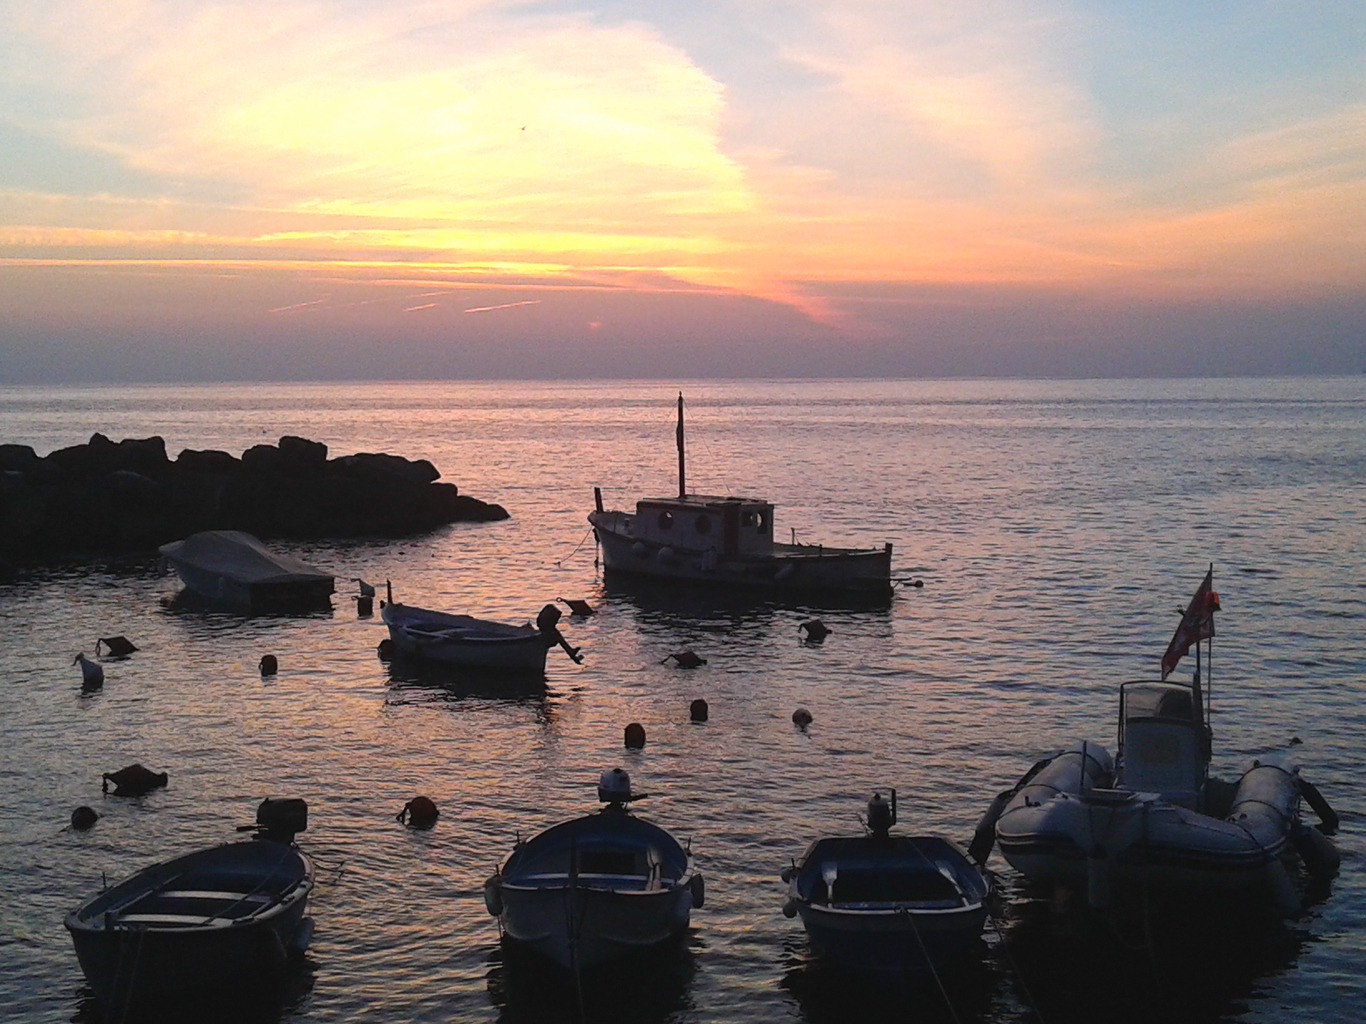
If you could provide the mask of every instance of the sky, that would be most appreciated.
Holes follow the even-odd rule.
[[[1366,372],[1366,10],[1361,1],[1190,3],[1161,0],[782,0],[514,2],[507,0],[0,0],[0,384],[91,381],[821,376],[1222,376]]]

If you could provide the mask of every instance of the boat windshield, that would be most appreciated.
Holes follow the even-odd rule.
[[[1123,716],[1126,721],[1138,719],[1156,719],[1191,723],[1197,721],[1195,705],[1191,688],[1180,684],[1142,682],[1125,684],[1123,690]]]

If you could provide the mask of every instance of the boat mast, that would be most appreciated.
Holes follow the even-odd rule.
[[[677,411],[678,409],[676,438],[678,453],[678,478],[679,492],[678,496],[681,500],[686,497],[684,421],[683,410],[683,398],[681,390],[678,397]]]

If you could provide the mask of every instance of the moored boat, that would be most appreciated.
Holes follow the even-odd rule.
[[[868,805],[868,835],[817,839],[781,876],[789,885],[789,897],[783,908],[785,916],[800,916],[815,953],[840,965],[859,971],[908,972],[943,969],[961,959],[980,938],[993,886],[990,876],[953,841],[936,835],[894,836],[889,833],[896,820],[895,790],[889,801],[877,792]]]
[[[161,546],[159,550],[189,590],[208,601],[247,611],[282,611],[326,607],[335,588],[333,576],[296,558],[271,551],[257,538],[241,531],[211,530],[194,534],[183,540]]]
[[[98,997],[108,1003],[120,1005],[237,985],[258,986],[282,973],[292,955],[304,951],[312,937],[313,923],[305,914],[314,879],[313,864],[293,843],[294,834],[306,828],[306,806],[302,800],[266,800],[258,810],[256,839],[212,847],[149,866],[89,899],[65,918],[82,970]]]
[[[605,572],[665,581],[749,589],[778,594],[847,594],[870,598],[887,598],[892,593],[891,543],[878,548],[845,548],[817,544],[781,543],[775,540],[774,505],[763,498],[694,494],[687,491],[682,394],[678,400],[678,495],[639,499],[634,512],[604,509],[600,487],[595,490],[595,509],[588,516],[601,548]]]
[[[1146,886],[1185,892],[1244,892],[1288,916],[1301,906],[1286,871],[1284,860],[1298,853],[1311,873],[1328,876],[1337,871],[1337,852],[1325,835],[1336,827],[1336,815],[1290,759],[1280,754],[1256,758],[1236,784],[1210,778],[1211,734],[1199,667],[1190,685],[1165,679],[1190,646],[1213,637],[1213,613],[1220,606],[1212,587],[1212,567],[1187,609],[1163,660],[1163,679],[1121,684],[1117,757],[1093,742],[1074,743],[1033,767],[1013,788],[999,795],[984,817],[971,848],[983,858],[995,839],[1007,861],[1027,878],[1084,888],[1091,906],[1109,905],[1113,887]],[[1321,818],[1322,830],[1301,821],[1301,798],[1307,798]]]
[[[680,936],[689,926],[691,908],[703,906],[703,877],[695,871],[691,851],[662,828],[631,813],[626,805],[645,796],[631,791],[628,773],[618,769],[602,773],[598,799],[607,805],[602,811],[558,824],[516,846],[504,866],[484,883],[487,911],[498,917],[505,938],[543,955],[559,966],[577,973],[634,953],[646,952]]]
[[[391,586],[387,586],[387,598],[381,609],[381,619],[387,625],[395,653],[462,668],[494,673],[521,674],[544,673],[548,649],[558,644],[575,663],[583,661],[578,648],[570,646],[558,629],[561,612],[553,605],[545,605],[537,617],[537,626],[508,624],[461,614],[446,613],[393,602]]]

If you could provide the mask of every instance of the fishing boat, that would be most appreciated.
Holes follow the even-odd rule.
[[[395,653],[461,668],[493,673],[520,674],[544,673],[548,649],[558,644],[576,664],[583,660],[578,648],[571,647],[557,628],[562,613],[553,605],[545,605],[537,617],[537,626],[508,624],[461,614],[451,614],[393,602],[392,584],[386,583],[387,599],[381,607],[381,618],[388,628]]]
[[[270,551],[256,537],[241,531],[211,530],[197,533],[183,540],[161,546],[159,551],[190,591],[208,601],[247,611],[284,611],[328,606],[335,588],[333,576],[296,558]]]
[[[498,918],[506,939],[538,952],[556,965],[577,973],[628,955],[654,949],[681,935],[689,925],[691,908],[703,906],[704,878],[695,871],[691,851],[660,827],[629,812],[628,804],[647,795],[631,792],[629,774],[616,768],[601,775],[597,797],[606,806],[599,812],[556,825],[524,842],[519,842],[505,864],[484,885],[487,911]]]
[[[216,846],[152,865],[92,897],[65,918],[82,970],[98,997],[114,1005],[161,999],[232,985],[258,986],[279,975],[291,957],[307,948],[314,922],[304,914],[314,882],[314,866],[293,842],[296,833],[306,828],[307,809],[304,801],[267,799],[259,807],[253,840]]]
[[[1200,644],[1214,637],[1213,613],[1219,608],[1211,568],[1187,608],[1162,660],[1161,680],[1125,682],[1120,688],[1117,756],[1094,742],[1078,742],[1035,764],[1012,788],[998,795],[979,825],[970,850],[983,860],[995,841],[1009,864],[1029,879],[1083,888],[1092,907],[1109,906],[1113,887],[1190,893],[1236,892],[1264,902],[1289,916],[1301,908],[1285,864],[1297,854],[1311,874],[1329,877],[1337,871],[1338,853],[1327,836],[1337,827],[1337,815],[1289,757],[1279,754],[1256,757],[1235,784],[1209,776],[1212,742],[1208,705],[1200,671]],[[1166,678],[1193,644],[1197,650],[1197,667],[1190,685]],[[1301,800],[1307,801],[1321,819],[1319,828],[1301,820]]]
[[[800,916],[815,953],[844,967],[861,971],[906,972],[943,969],[961,959],[980,938],[993,888],[990,876],[953,841],[936,835],[894,836],[889,831],[896,823],[896,797],[893,789],[889,800],[876,792],[868,803],[867,835],[817,839],[780,877],[789,884],[789,897],[782,910],[787,917]]]
[[[676,496],[639,499],[633,512],[604,509],[601,488],[595,488],[595,508],[588,517],[601,548],[602,563],[607,574],[791,594],[847,594],[884,598],[892,594],[891,543],[878,548],[846,548],[775,541],[775,507],[763,498],[691,494],[687,491],[683,399],[681,393],[677,404],[678,492]]]

